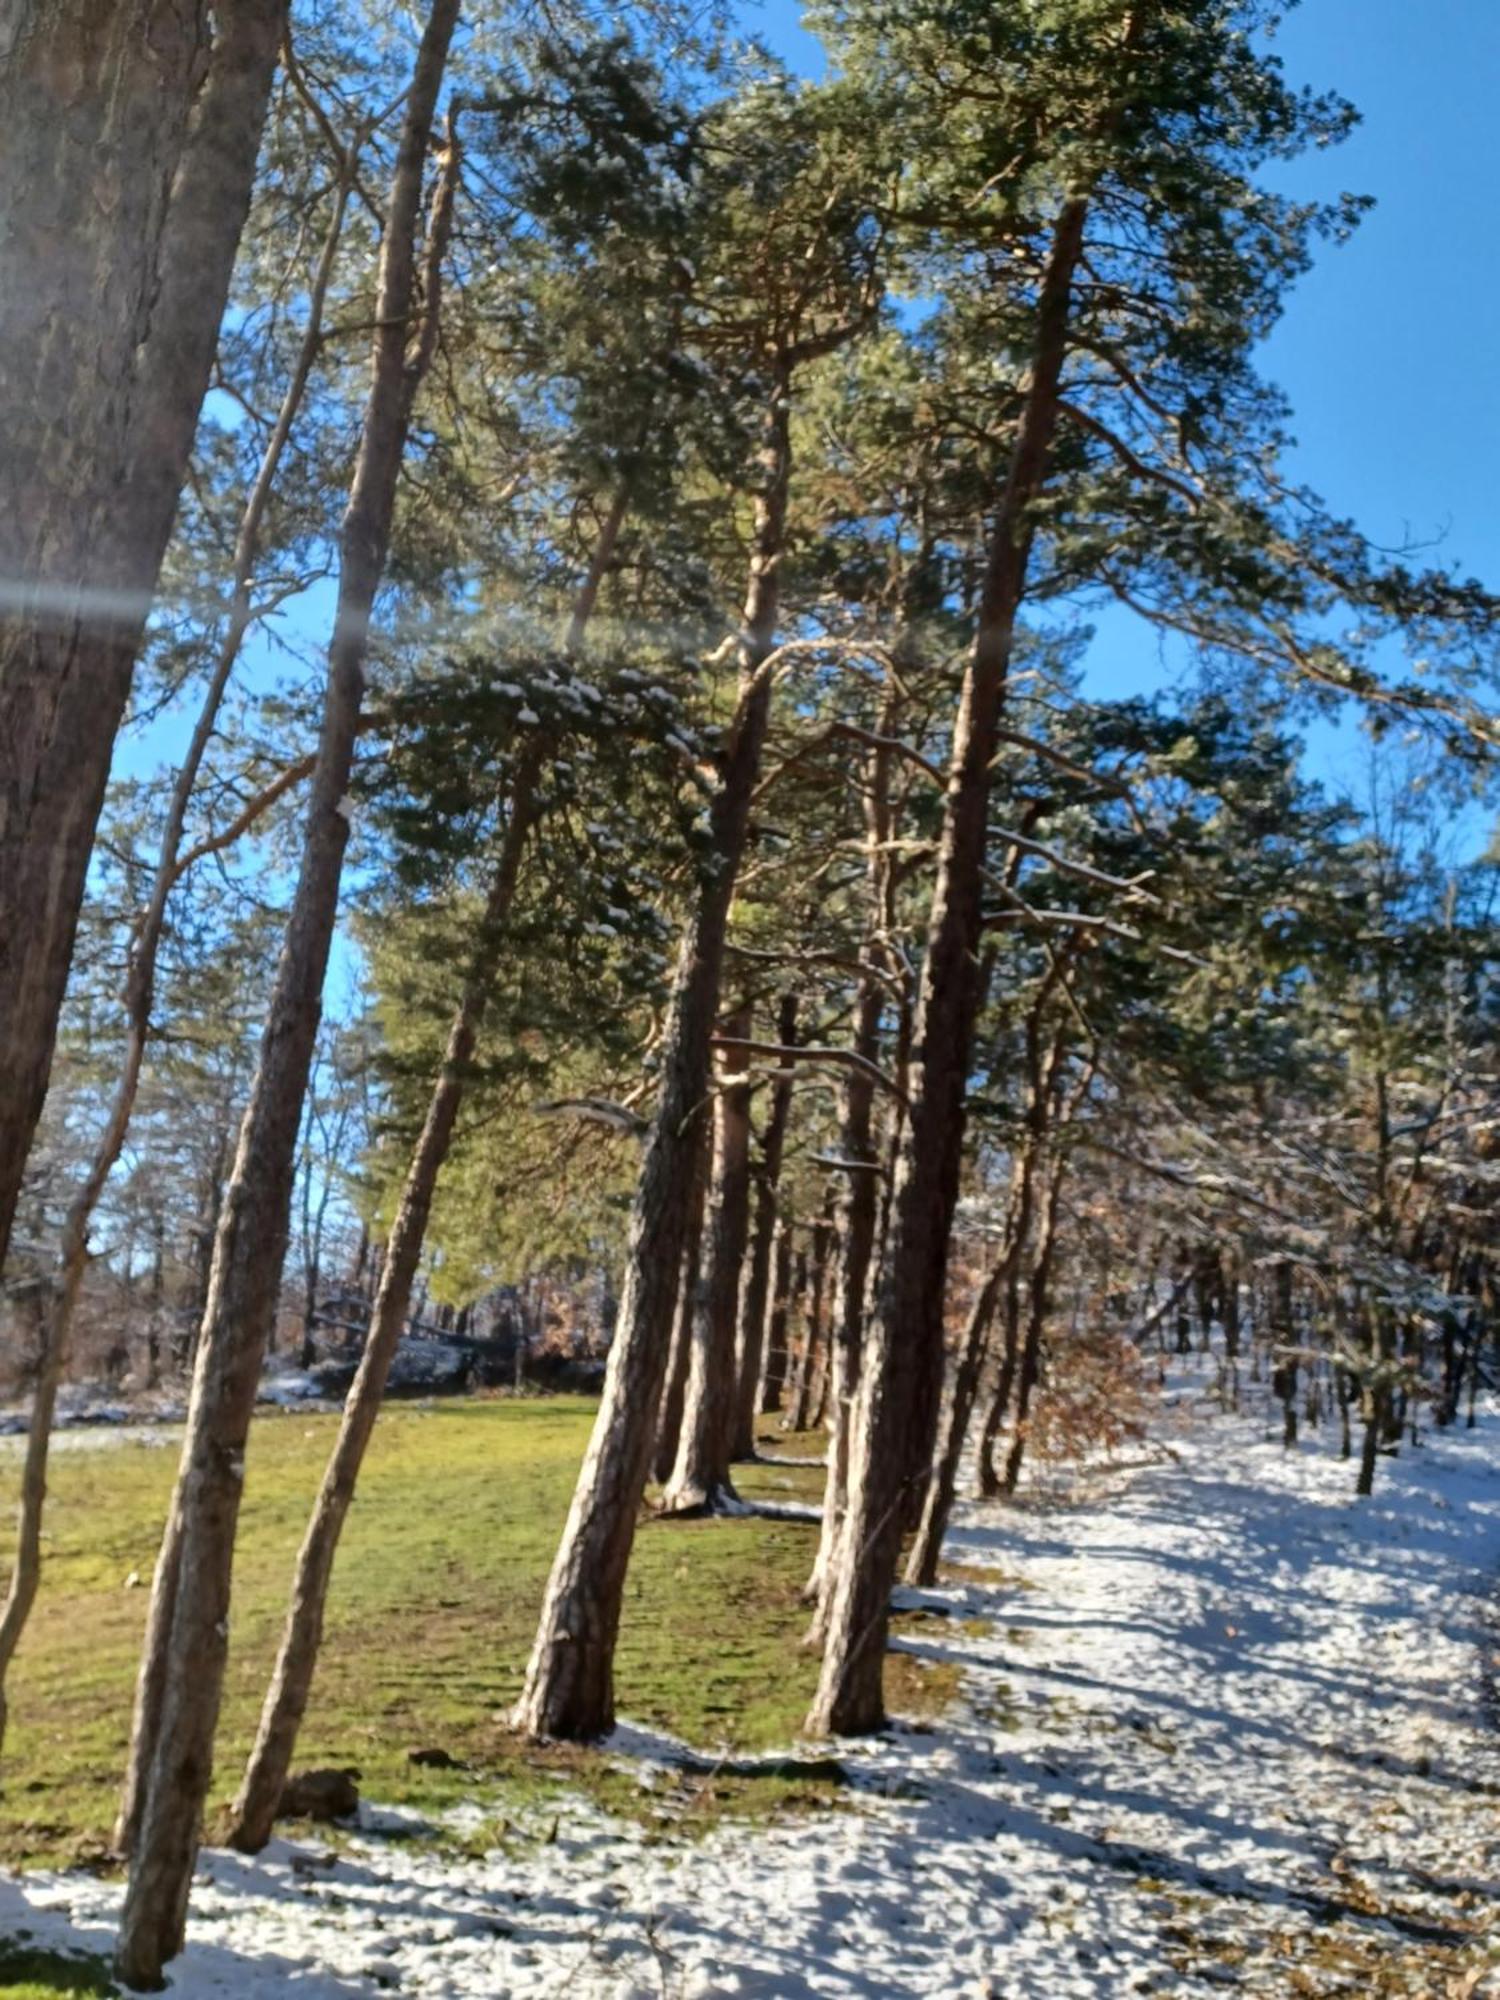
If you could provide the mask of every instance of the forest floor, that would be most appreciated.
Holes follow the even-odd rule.
[[[620,2000],[912,1995],[927,2000],[1109,2000],[1135,1994],[1500,1996],[1500,1741],[1494,1709],[1492,1596],[1500,1553],[1500,1418],[1382,1459],[1375,1499],[1360,1503],[1325,1431],[1286,1455],[1257,1421],[1222,1417],[1185,1378],[1148,1450],[1018,1505],[963,1509],[941,1588],[902,1596],[900,1687],[954,1695],[942,1716],[839,1751],[848,1782],[821,1788],[816,1771],[755,1818],[702,1810],[714,1769],[684,1769],[679,1744],[650,1720],[623,1727],[600,1759],[613,1788],[577,1789],[581,1768],[530,1792],[448,1772],[449,1800],[366,1809],[359,1834],[278,1840],[257,1861],[206,1851],[173,1990],[188,1999],[395,1992],[437,1996],[615,1996]],[[0,1928],[14,1953],[107,1952],[120,1884],[75,1869],[0,1879]],[[808,1554],[812,1528],[792,1520],[746,1520],[646,1532],[646,1598],[729,1536],[779,1578]],[[755,1674],[768,1668],[754,1601],[743,1597],[713,1636]],[[665,1597],[636,1619],[621,1700],[643,1685]],[[709,1746],[727,1734],[723,1683],[684,1733]],[[761,1492],[802,1496],[811,1474],[768,1464],[755,1474]],[[0,1993],[59,1990],[2,1983],[37,1972],[0,1946]],[[765,1742],[787,1694],[777,1689],[748,1738]],[[661,1643],[701,1655],[704,1635],[694,1627]],[[72,1990],[109,1990],[81,1959]],[[806,1669],[781,1653],[800,1702]]]

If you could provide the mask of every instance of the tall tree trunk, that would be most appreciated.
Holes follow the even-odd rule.
[[[245,1852],[256,1852],[269,1840],[308,1700],[322,1637],[328,1589],[339,1539],[381,1403],[391,1363],[403,1331],[438,1178],[446,1160],[500,954],[527,838],[535,821],[542,745],[534,739],[521,750],[513,783],[509,818],[476,940],[470,971],[451,1024],[443,1061],[411,1159],[387,1243],[383,1273],[362,1358],[346,1401],[338,1434],[300,1550],[282,1640],[266,1694],[255,1741],[232,1813],[230,1843]]]
[[[794,1281],[794,1250],[789,1218],[779,1212],[773,1238],[772,1269],[765,1330],[766,1359],[758,1398],[760,1414],[775,1414],[782,1411],[786,1392],[789,1363],[788,1330]]]
[[[1274,1343],[1272,1385],[1283,1409],[1283,1448],[1289,1450],[1297,1443],[1298,1433],[1297,1397],[1298,1369],[1295,1326],[1293,1317],[1292,1264],[1282,1259],[1275,1266],[1272,1275],[1271,1331]]]
[[[269,1839],[306,1708],[322,1637],[327,1597],[337,1547],[407,1315],[438,1178],[447,1159],[473,1056],[503,947],[526,844],[540,811],[538,784],[545,756],[544,741],[533,736],[518,751],[508,820],[476,937],[470,970],[451,1023],[448,1043],[386,1245],[381,1281],[361,1362],[347,1398],[338,1435],[300,1551],[282,1642],[267,1691],[256,1739],[233,1810],[229,1840],[242,1851],[257,1852]],[[602,523],[564,641],[571,654],[580,648],[628,511],[628,485],[623,480]],[[439,1319],[445,1331],[452,1327],[452,1307],[444,1307]]]
[[[433,0],[407,100],[381,250],[371,388],[340,543],[340,579],[322,723],[300,872],[232,1179],[224,1201],[177,1486],[158,1563],[139,1680],[120,1836],[132,1862],[120,1932],[119,1971],[127,1984],[150,1986],[181,1946],[222,1687],[234,1542],[243,1481],[244,1448],[286,1251],[300,1109],[312,1060],[348,831],[347,792],[358,725],[370,620],[387,553],[397,482],[413,401],[436,344],[440,269],[453,192],[451,148],[429,234],[420,317],[417,312],[417,248],[425,163],[459,0]]]
[[[795,1057],[789,1052],[780,1059],[779,1073],[772,1086],[755,1187],[755,1213],[749,1260],[739,1300],[736,1342],[736,1403],[731,1441],[731,1459],[739,1462],[756,1456],[755,1422],[764,1358],[767,1309],[772,1273],[779,1181],[793,1094],[792,1071]],[[778,1045],[790,1051],[796,1039],[800,997],[793,991],[782,996],[776,1026]]]
[[[904,1580],[909,1586],[926,1588],[936,1583],[941,1553],[956,1490],[959,1464],[983,1368],[990,1328],[1000,1299],[1005,1273],[1004,1256],[994,1265],[972,1304],[944,1407],[938,1445],[928,1479],[921,1517],[908,1554]]]
[[[1033,533],[1031,507],[1046,481],[1067,343],[1072,282],[1081,251],[1087,203],[1076,197],[1058,215],[1039,297],[1031,379],[992,535],[976,630],[956,719],[939,857],[910,1063],[909,1113],[896,1166],[886,1259],[870,1325],[851,1458],[848,1502],[834,1568],[822,1672],[807,1724],[813,1734],[863,1732],[884,1723],[883,1676],[891,1595],[905,1517],[930,1462],[942,1379],[944,1274],[962,1159],[964,1100],[976,1005],[990,771]]]
[[[50,1296],[42,1327],[40,1360],[27,1443],[28,1465],[18,1522],[17,1550],[0,1627],[0,1745],[3,1741],[6,1711],[5,1681],[38,1588],[47,1458],[56,1393],[67,1358],[77,1300],[87,1266],[89,1230],[101,1196],[122,1151],[136,1103],[151,1024],[158,956],[172,890],[194,862],[244,833],[305,769],[301,764],[268,787],[226,829],[183,856],[182,841],[192,796],[241,647],[254,615],[251,587],[264,513],[323,333],[322,314],[347,202],[348,176],[339,184],[311,292],[307,329],[237,532],[228,615],[189,746],[174,780],[149,896],[130,939],[124,1000],[126,1027],[124,1055],[107,1119],[86,1173],[65,1215]],[[151,1385],[156,1386],[160,1331],[161,1221],[158,1217],[156,1302],[158,1324],[153,1330]]]
[[[804,1242],[802,1247],[791,1247],[783,1345],[786,1358],[786,1390],[779,1428],[786,1433],[800,1430],[811,1344],[809,1317],[811,1243]],[[794,1350],[792,1328],[800,1327]]]
[[[284,17],[286,0],[143,0],[131,7],[100,8],[96,0],[13,0],[0,59],[0,183],[10,191],[0,235],[0,304],[7,361],[0,380],[0,858],[0,1265],[3,1269],[27,1152],[42,1107],[97,817],[147,611],[173,525],[245,217]]]
[[[729,1047],[720,1052],[720,1083],[715,1103],[713,1161],[707,1212],[707,1266],[695,1309],[688,1376],[677,1458],[662,1503],[666,1513],[708,1512],[735,1498],[729,1466],[736,1403],[735,1334],[749,1223],[750,1081],[745,1050]],[[750,1009],[741,1008],[724,1017],[723,1032],[729,1043],[749,1039],[751,1023]]]
[[[828,1339],[828,1456],[818,1550],[804,1596],[818,1607],[807,1643],[818,1643],[829,1575],[845,1508],[854,1401],[858,1386],[868,1287],[876,1230],[880,1185],[872,1122],[873,1081],[852,1069],[845,1084],[840,1153],[846,1162],[847,1186],[840,1208],[838,1264]],[[853,1047],[860,1053],[878,1054],[882,994],[873,980],[861,989]]]
[[[1012,1497],[1017,1489],[1027,1443],[1031,1400],[1039,1378],[1042,1342],[1050,1303],[1051,1276],[1055,1257],[1058,1210],[1065,1173],[1065,1159],[1059,1159],[1053,1170],[1042,1215],[1037,1251],[1032,1264],[1026,1333],[1020,1363],[1015,1420],[1002,1483],[1004,1494]]]
[[[851,1050],[858,1060],[846,1070],[842,1095],[840,1149],[847,1181],[839,1210],[839,1262],[830,1326],[829,1391],[831,1418],[819,1545],[804,1596],[816,1606],[806,1644],[821,1645],[833,1559],[845,1512],[850,1444],[881,1193],[874,1119],[875,1082],[886,996],[883,978],[888,941],[895,928],[894,883],[891,865],[890,750],[884,743],[871,752],[865,805],[867,905]],[[893,733],[895,694],[890,693],[881,709],[880,735],[887,738]]]
[[[702,1132],[693,1170],[693,1182],[677,1299],[675,1306],[668,1367],[661,1398],[652,1471],[658,1485],[666,1486],[676,1462],[691,1355],[699,1285],[704,1213],[707,1187],[710,1130]]]
[[[611,1348],[603,1398],[552,1569],[514,1723],[531,1736],[587,1739],[607,1733],[614,1720],[613,1659],[636,1520],[650,1467],[693,1186],[693,1155],[709,1081],[711,1033],[718,1009],[725,940],[769,715],[771,678],[765,666],[774,645],[790,466],[788,380],[783,370],[774,385],[761,445],[753,549],[739,654],[740,690],[710,815],[707,861],[693,916],[681,948],[664,1046],[662,1087],[633,1204],[618,1332]]]
[[[813,1226],[808,1258],[808,1274],[805,1292],[805,1329],[788,1427],[792,1432],[802,1433],[814,1427],[822,1373],[825,1367],[826,1332],[824,1308],[829,1258],[833,1235],[832,1225],[825,1216],[820,1216]]]

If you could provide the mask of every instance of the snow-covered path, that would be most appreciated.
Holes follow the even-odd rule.
[[[1115,1474],[1070,1504],[967,1511],[949,1546],[964,1583],[904,1600],[931,1613],[900,1643],[938,1650],[967,1668],[964,1708],[934,1732],[903,1732],[846,1756],[857,1783],[850,1809],[756,1833],[731,1827],[696,1845],[650,1845],[582,1803],[561,1817],[555,1839],[468,1861],[419,1843],[366,1839],[341,1857],[280,1841],[256,1862],[208,1854],[174,1990],[185,1996],[366,1993],[381,1988],[432,1996],[889,1996],[1103,2000],[1139,1993],[1500,1995],[1500,1931],[1485,1937],[1500,1889],[1500,1739],[1491,1710],[1489,1600],[1500,1557],[1500,1421],[1490,1414],[1478,1430],[1437,1437],[1382,1464],[1374,1502],[1351,1498],[1351,1469],[1309,1447],[1286,1457],[1246,1422],[1184,1420],[1164,1456]],[[28,1927],[37,1941],[106,1950],[119,1887],[83,1876],[0,1881],[0,1930]],[[618,1747],[649,1771],[654,1743],[627,1729]]]

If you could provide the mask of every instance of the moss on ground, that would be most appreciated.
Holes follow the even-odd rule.
[[[339,1552],[322,1660],[298,1762],[357,1766],[365,1795],[429,1814],[474,1796],[495,1801],[497,1821],[576,1787],[663,1830],[828,1803],[838,1788],[829,1773],[685,1771],[679,1783],[647,1789],[607,1753],[522,1746],[507,1730],[553,1552],[595,1407],[588,1399],[565,1397],[390,1406],[382,1415]],[[134,1676],[155,1556],[175,1469],[175,1450],[127,1440],[106,1449],[60,1452],[54,1460],[43,1587],[12,1677],[0,1859],[15,1866],[103,1860],[126,1746]],[[808,1615],[800,1597],[816,1542],[813,1522],[756,1518],[644,1524],[632,1564],[615,1675],[622,1714],[682,1738],[713,1758],[782,1746],[797,1734],[815,1683],[816,1661],[802,1645]],[[335,1427],[332,1416],[294,1412],[259,1417],[249,1453],[215,1794],[227,1798],[240,1774],[278,1634],[294,1555]],[[954,1694],[957,1670],[894,1655],[889,1694],[897,1712],[931,1712]],[[744,1469],[746,1497],[817,1499],[818,1471],[767,1465]],[[784,1439],[767,1427],[766,1448],[813,1454],[822,1439]],[[412,1765],[409,1750],[443,1749],[462,1769]],[[0,1461],[0,1501],[16,1493],[19,1458]]]

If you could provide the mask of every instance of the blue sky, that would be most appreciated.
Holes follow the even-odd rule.
[[[1286,172],[1287,190],[1322,198],[1347,190],[1375,196],[1376,206],[1347,246],[1322,249],[1314,269],[1299,285],[1265,354],[1265,371],[1290,397],[1298,446],[1292,469],[1339,514],[1352,517],[1376,543],[1439,542],[1429,556],[1500,587],[1500,279],[1496,266],[1495,195],[1500,186],[1500,0],[1307,0],[1288,15],[1275,44],[1292,82],[1340,92],[1360,109],[1364,120],[1346,146],[1300,160]],[[1089,687],[1099,695],[1151,691],[1167,679],[1155,635],[1123,612],[1102,622],[1090,660]],[[746,18],[782,58],[803,71],[819,68],[819,44],[802,29],[796,0],[746,5]],[[1361,788],[1363,759],[1358,731],[1319,725],[1309,733],[1308,769],[1331,784]]]
[[[1377,541],[1447,532],[1444,548],[1470,570],[1500,580],[1500,493],[1494,470],[1500,447],[1500,277],[1495,269],[1495,197],[1500,185],[1500,5],[1494,0],[1308,0],[1289,15],[1275,42],[1291,81],[1339,91],[1361,110],[1364,122],[1344,147],[1305,158],[1289,171],[1289,186],[1319,198],[1347,189],[1375,196],[1376,206],[1348,246],[1323,251],[1313,272],[1301,282],[1266,353],[1267,371],[1292,397],[1300,446],[1298,469],[1337,511],[1353,514]],[[801,69],[817,67],[818,43],[802,29],[795,0],[765,0],[745,12],[773,49]]]
[[[1382,545],[1441,539],[1432,556],[1500,586],[1500,393],[1500,279],[1495,269],[1493,203],[1500,180],[1500,0],[1307,0],[1287,17],[1277,44],[1292,80],[1341,91],[1361,109],[1364,121],[1346,147],[1302,160],[1289,174],[1289,186],[1318,197],[1349,189],[1375,196],[1376,205],[1348,246],[1326,249],[1295,293],[1265,355],[1267,373],[1288,392],[1295,412],[1296,472]],[[1167,679],[1155,635],[1123,612],[1104,621],[1090,659],[1089,686],[1100,695],[1150,690]],[[819,44],[802,29],[796,0],[745,0],[745,22],[799,70],[819,67]],[[1310,733],[1308,767],[1329,782],[1360,786],[1361,750],[1357,730],[1320,725]],[[147,739],[123,740],[117,767],[139,774],[176,747],[170,723]]]

